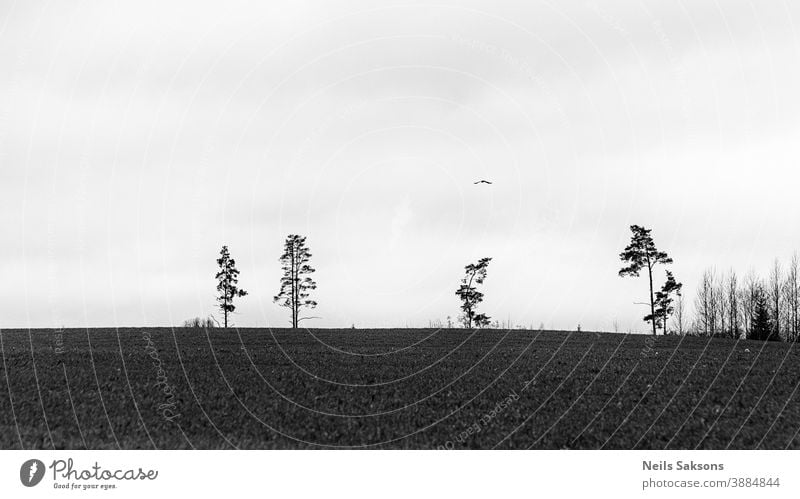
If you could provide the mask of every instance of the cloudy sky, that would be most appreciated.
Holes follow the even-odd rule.
[[[238,326],[286,326],[289,314],[271,301],[279,286],[281,242],[290,233],[306,234],[317,270],[317,326],[418,326],[459,313],[455,292],[465,264],[491,255],[483,310],[496,319],[537,326],[610,330],[615,319],[621,329],[644,330],[645,280],[618,278],[619,257],[634,223],[652,227],[657,244],[675,258],[674,271],[691,295],[704,267],[764,271],[776,256],[786,261],[800,245],[798,162],[800,151],[800,3],[781,1],[598,1],[320,2],[45,2],[0,0],[0,276],[0,327],[170,325],[213,312],[215,259],[223,243],[229,245],[249,296],[241,300],[234,321]],[[479,178],[491,179],[494,185],[472,185]]]

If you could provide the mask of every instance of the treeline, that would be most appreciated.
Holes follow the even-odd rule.
[[[660,330],[665,334],[688,334],[704,336],[767,341],[800,341],[800,260],[796,252],[786,270],[776,258],[768,276],[760,277],[752,271],[742,278],[733,270],[719,274],[712,268],[704,272],[699,283],[694,303],[694,318],[687,328],[686,306],[682,292],[682,284],[676,281],[671,271],[665,269],[665,279],[660,291],[656,291],[657,279],[656,268],[673,264],[672,258],[657,248],[649,229],[633,224],[631,242],[619,256],[626,265],[619,272],[620,277],[646,275],[649,286],[648,302],[640,304],[649,306],[651,312],[642,319],[650,324],[654,335]]]
[[[698,286],[694,303],[694,319],[688,330],[690,334],[706,336],[778,341],[800,341],[800,260],[795,253],[786,269],[776,258],[767,276],[758,276],[753,270],[741,278],[733,269],[722,274],[711,268],[705,271]]]
[[[776,259],[768,276],[759,278],[753,271],[741,278],[734,270],[719,274],[712,268],[703,272],[694,301],[694,314],[689,325],[681,284],[667,268],[674,260],[665,252],[657,248],[650,229],[632,224],[630,242],[619,256],[624,265],[618,272],[620,277],[647,277],[647,302],[639,303],[650,310],[642,319],[650,325],[652,334],[683,334],[769,341],[800,341],[800,259],[796,253],[786,269]],[[302,316],[303,309],[314,309],[318,303],[309,296],[317,287],[312,275],[316,270],[310,264],[311,255],[304,236],[290,235],[285,240],[283,254],[279,257],[282,273],[279,290],[272,300],[278,305],[290,309],[291,327],[296,329],[302,321],[321,317]],[[455,321],[447,316],[447,328],[453,327],[456,320],[464,329],[500,327],[499,321],[492,322],[488,315],[477,311],[485,295],[477,288],[484,283],[491,258],[486,257],[464,267],[464,275],[455,293],[461,302],[461,312]],[[235,299],[247,296],[247,292],[238,286],[239,272],[227,246],[223,246],[217,261],[217,306],[222,316],[221,322],[212,316],[205,319],[195,318],[185,322],[184,326],[197,328],[228,327],[230,315],[236,312]]]

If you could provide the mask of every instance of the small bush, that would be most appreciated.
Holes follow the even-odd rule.
[[[194,317],[194,318],[184,321],[183,326],[184,328],[208,329],[217,328],[215,321],[211,317],[203,318],[198,317]]]

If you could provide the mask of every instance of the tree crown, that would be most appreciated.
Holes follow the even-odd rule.
[[[638,276],[640,271],[645,267],[651,268],[656,264],[669,264],[674,261],[665,252],[659,251],[656,247],[651,234],[651,230],[637,225],[631,225],[630,229],[632,233],[631,242],[619,256],[622,261],[629,263],[619,271],[619,276]]]

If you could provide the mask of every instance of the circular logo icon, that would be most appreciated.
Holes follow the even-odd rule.
[[[45,467],[43,462],[37,459],[30,459],[22,464],[20,471],[20,479],[23,485],[27,487],[33,487],[40,483],[44,476],[45,472]]]

